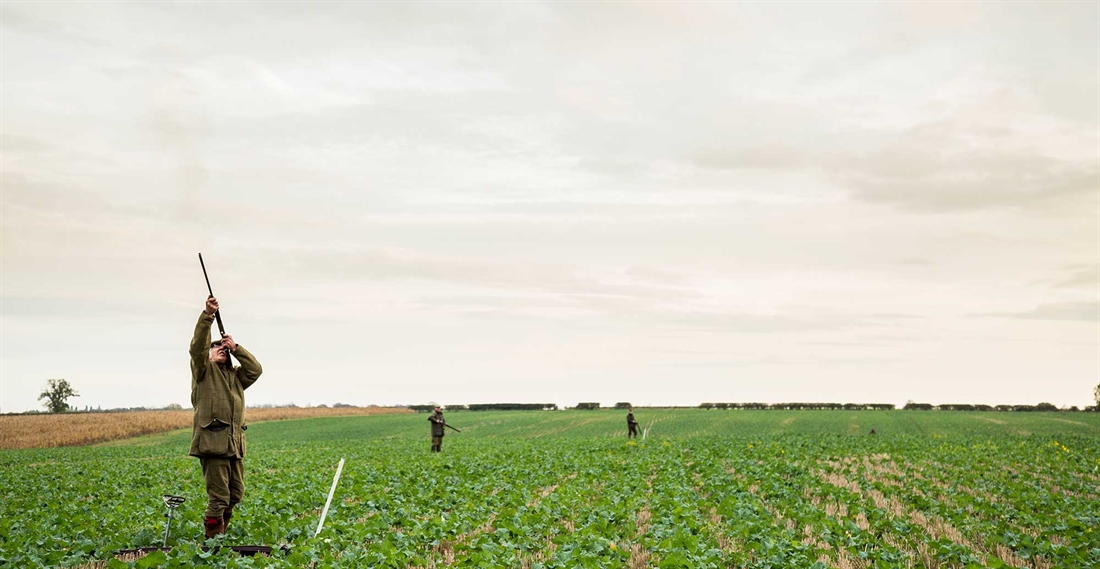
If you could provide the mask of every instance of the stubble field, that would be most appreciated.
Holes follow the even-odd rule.
[[[49,447],[82,446],[191,427],[194,412],[190,410],[149,410],[151,411],[74,413],[29,415],[0,415],[0,449],[24,449]],[[249,422],[257,422],[320,417],[409,413],[409,409],[386,407],[349,407],[280,407],[247,409],[247,415]]]
[[[53,566],[498,567],[1096,567],[1100,558],[1100,415],[1081,413],[988,413],[873,411],[723,411],[639,409],[635,415],[650,432],[646,440],[626,441],[623,412],[591,411],[448,413],[448,420],[464,432],[447,434],[443,454],[430,454],[425,414],[330,418],[261,423],[248,430],[247,494],[223,544],[288,546],[288,551],[265,559],[202,551],[200,517],[206,500],[196,459],[185,457],[190,433],[180,432],[104,447],[1,451],[0,563],[13,567]],[[116,550],[159,545],[166,525],[161,493],[186,495],[172,527],[172,551],[129,562],[109,561]],[[323,532],[313,537],[339,458],[347,459]]]

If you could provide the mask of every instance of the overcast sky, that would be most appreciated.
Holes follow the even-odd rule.
[[[1100,3],[990,3],[315,3],[4,2],[0,7],[2,222],[2,412],[41,408],[37,396],[49,378],[66,378],[79,392],[75,407],[189,405],[188,342],[207,292],[196,254],[202,251],[229,332],[258,357],[265,370],[247,403],[376,404],[587,401],[690,405],[708,401],[780,401],[1091,404],[1100,361]]]

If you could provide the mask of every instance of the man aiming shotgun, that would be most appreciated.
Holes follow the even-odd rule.
[[[441,452],[441,446],[445,432],[444,427],[449,428],[457,432],[461,432],[460,430],[446,423],[443,415],[441,406],[436,406],[433,412],[428,419],[432,424],[431,429],[432,441],[431,452]]]
[[[208,503],[204,516],[205,538],[211,538],[226,532],[234,507],[241,501],[244,491],[244,474],[243,459],[245,455],[244,391],[260,377],[262,369],[255,357],[222,328],[218,302],[211,292],[197,322],[189,350],[192,376],[191,402],[194,410],[192,439],[189,454],[199,458],[208,496]],[[211,327],[217,317],[221,338],[211,342]],[[233,367],[230,354],[236,357],[241,366]]]

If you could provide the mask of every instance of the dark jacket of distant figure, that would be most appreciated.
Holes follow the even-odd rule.
[[[206,457],[243,458],[245,454],[244,391],[260,377],[262,368],[251,353],[239,344],[231,355],[237,358],[241,365],[233,368],[230,359],[225,366],[210,361],[211,327],[214,317],[203,311],[198,320],[190,346],[192,381],[191,403],[194,409],[192,442],[189,452],[191,456]]]
[[[629,412],[627,416],[627,420],[628,426],[636,425],[637,423],[632,412]]]
[[[445,422],[442,412],[438,411],[434,411],[429,417],[428,420],[432,422],[431,429],[431,436],[436,437],[441,437],[445,435],[444,421]]]

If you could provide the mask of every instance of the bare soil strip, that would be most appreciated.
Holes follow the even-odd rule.
[[[787,517],[761,494],[759,486],[754,483],[750,484],[745,476],[724,463],[724,467],[734,480],[743,485],[748,484],[748,491],[759,500],[763,508],[776,519],[776,525],[792,531],[799,526],[795,520]],[[849,569],[864,569],[868,566],[865,561],[851,555],[842,548],[836,551],[838,561],[831,566]],[[818,539],[812,526],[807,524],[802,526],[802,543],[826,551],[832,551],[832,545]],[[744,544],[725,536],[719,536],[718,541],[723,552],[734,553],[744,549]],[[834,517],[848,517],[847,505],[841,503],[838,507],[831,502],[825,504],[824,510],[827,515]],[[809,488],[804,488],[803,496],[810,500],[813,506],[818,510],[823,500]],[[816,560],[828,564],[833,560],[828,555],[823,553]],[[722,519],[712,508],[711,521],[718,525]],[[748,561],[753,561],[753,554],[750,549]],[[861,518],[866,522],[866,517]]]
[[[1029,561],[1022,558],[1009,548],[997,545],[992,551],[980,542],[981,536],[975,536],[978,542],[966,536],[946,520],[934,515],[930,516],[921,511],[912,509],[895,497],[885,495],[879,490],[863,490],[859,484],[836,472],[815,471],[816,475],[827,483],[843,488],[866,499],[870,498],[877,507],[888,512],[894,517],[907,520],[925,530],[928,534],[937,539],[944,538],[978,553],[995,555],[1003,561],[1014,567],[1025,567],[1033,569],[1048,569],[1052,566],[1048,560],[1036,557]],[[821,463],[851,475],[859,476],[855,469],[857,465],[869,466],[875,463],[881,463],[868,469],[872,471],[869,481],[882,483],[882,475],[894,476],[901,473],[900,467],[890,459],[889,455],[873,455],[869,457],[849,457],[840,462],[826,461]],[[920,474],[910,473],[915,478],[928,480],[937,486],[937,481],[927,478]],[[939,501],[947,503],[951,501],[945,496],[935,496]],[[918,543],[918,552],[923,560],[927,556],[927,552],[921,552]],[[884,484],[888,486],[901,486],[897,484]]]
[[[631,569],[644,569],[649,566],[649,552],[643,543],[643,539],[649,528],[649,524],[652,514],[649,507],[653,492],[653,482],[657,475],[655,468],[645,481],[646,489],[644,507],[636,514],[636,530],[635,540],[630,547],[630,555],[627,561],[627,567]]]

